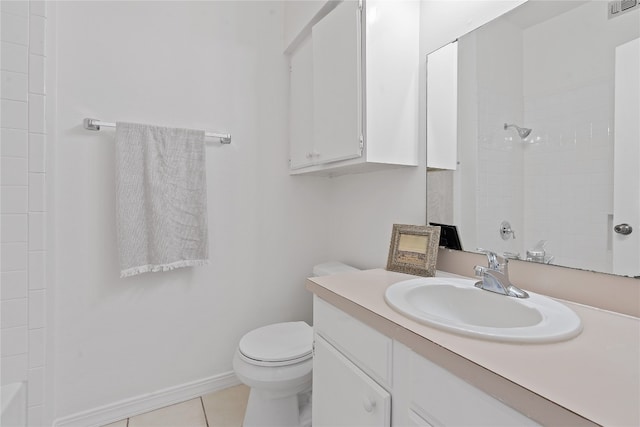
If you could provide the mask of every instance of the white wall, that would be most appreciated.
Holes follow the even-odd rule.
[[[45,272],[47,253],[46,231],[47,209],[45,187],[48,174],[45,156],[47,141],[47,123],[45,112],[48,89],[45,84],[47,6],[45,2],[15,1],[2,1],[0,6],[1,18],[1,111],[1,212],[1,314],[1,384],[26,381],[28,385],[28,424],[42,425],[45,383],[47,322],[46,317],[47,282]]]
[[[287,69],[282,49],[282,2],[96,2],[60,2],[57,6],[57,114],[55,200],[57,273],[55,279],[55,417],[61,417],[230,371],[233,352],[243,332],[271,322],[299,319],[311,321],[311,295],[303,288],[313,264],[328,259],[328,179],[288,176],[286,129]],[[211,265],[119,279],[115,242],[113,128],[91,133],[81,127],[83,117],[227,131],[234,137],[229,147],[210,140],[206,147]]]
[[[342,261],[359,268],[384,268],[386,264],[391,236],[392,224],[425,224],[425,154],[423,145],[421,152],[422,165],[418,167],[395,169],[372,173],[343,176],[331,179],[331,193],[329,201],[330,235],[330,258]]]

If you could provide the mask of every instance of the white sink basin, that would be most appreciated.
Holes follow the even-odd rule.
[[[457,333],[495,341],[524,342],[536,342],[540,343],[561,341],[576,337],[582,330],[580,318],[570,308],[559,302],[544,296],[529,292],[530,297],[525,299],[505,296],[474,287],[477,280],[432,277],[412,279],[391,285],[385,293],[385,299],[392,308],[406,316],[424,324]]]

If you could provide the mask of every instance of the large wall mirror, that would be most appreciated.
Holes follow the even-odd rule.
[[[464,251],[490,250],[514,258],[627,276],[640,277],[640,114],[639,106],[640,7],[610,16],[608,1],[538,1],[530,0],[480,28],[459,38],[457,42],[457,142],[457,163],[454,170],[427,170],[427,221],[457,225]],[[448,143],[428,139],[427,144]]]

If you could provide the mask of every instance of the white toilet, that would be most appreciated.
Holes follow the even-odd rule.
[[[302,427],[311,426],[312,351],[313,343],[313,330],[306,322],[299,321],[273,324],[256,329],[245,334],[240,341],[233,360],[233,368],[239,380],[251,388],[243,425],[245,427],[270,426],[291,426]],[[314,276],[320,276],[358,270],[337,261],[316,265],[313,270]]]

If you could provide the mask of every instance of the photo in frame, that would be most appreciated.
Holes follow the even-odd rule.
[[[432,277],[435,275],[437,258],[440,236],[440,226],[393,224],[387,265],[386,270],[428,277]]]

